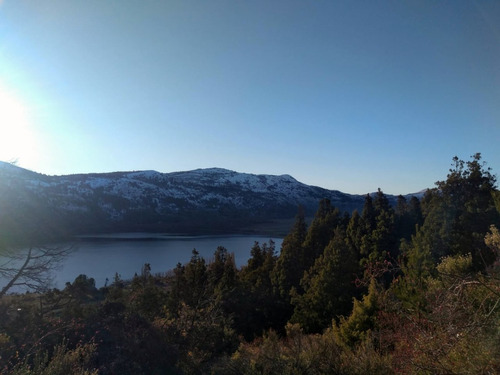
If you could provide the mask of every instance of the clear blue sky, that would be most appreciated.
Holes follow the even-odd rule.
[[[500,171],[500,1],[494,0],[293,1],[85,0],[0,0],[0,160],[19,160],[17,165],[46,174],[60,174],[152,169],[162,172],[218,167],[258,174],[289,174],[307,184],[354,193],[366,193],[380,189],[393,194],[416,192],[445,178],[453,155],[469,161],[469,156],[479,151],[497,175]]]

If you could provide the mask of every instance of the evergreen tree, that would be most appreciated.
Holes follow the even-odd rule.
[[[376,215],[379,215],[381,211],[393,212],[393,208],[392,208],[388,199],[381,189],[379,188],[377,191],[374,201],[374,207]]]
[[[332,206],[329,199],[321,199],[318,209],[315,215],[314,219],[309,227],[304,243],[304,256],[301,260],[302,264],[302,269],[305,271],[309,269],[314,263],[317,258],[321,255],[333,236],[335,228],[343,223],[343,218],[338,209]]]
[[[472,156],[472,161],[465,162],[455,157],[446,181],[438,181],[436,189],[429,191],[424,200],[425,204],[425,220],[421,228],[422,235],[416,238],[427,244],[436,260],[449,255],[464,255],[471,252],[474,267],[479,270],[483,269],[494,260],[495,256],[485,245],[483,239],[488,230],[490,225],[500,223],[500,216],[495,207],[494,199],[496,178],[490,172],[490,168],[485,168],[485,163],[481,162],[481,157],[479,153]]]
[[[304,259],[305,257],[303,244],[305,240],[307,231],[307,226],[304,215],[304,211],[301,206],[295,220],[294,225],[282,242],[281,251],[274,268],[272,278],[276,293],[288,304],[290,300],[290,291],[293,287],[298,288],[299,284],[304,272]]]
[[[167,300],[166,292],[155,283],[155,279],[151,274],[151,265],[147,263],[142,266],[141,275],[136,275],[133,279],[131,285],[130,305],[131,309],[145,318],[151,319],[162,311],[164,305]]]
[[[375,227],[376,217],[375,206],[374,208],[373,200],[370,194],[365,195],[365,200],[361,216],[363,221],[364,231],[367,233],[371,232]]]
[[[306,332],[320,332],[329,326],[332,320],[350,312],[352,305],[352,297],[355,292],[354,282],[358,266],[357,257],[347,242],[344,230],[339,227],[334,231],[335,235],[326,248],[323,254],[319,256],[310,271],[306,272],[301,282],[304,292],[300,295],[297,291],[293,292],[292,302],[295,308],[290,322],[300,324]]]
[[[359,252],[362,258],[367,258],[372,251],[373,245],[371,235],[376,226],[376,215],[375,210],[371,196],[368,193],[365,198],[365,202],[361,216],[360,227],[360,231]]]
[[[395,238],[401,240],[407,241],[411,239],[411,236],[416,233],[417,227],[421,226],[423,222],[423,218],[420,201],[416,196],[412,196],[408,202],[406,198],[401,195],[398,195],[396,207],[394,210],[394,216]]]
[[[405,197],[401,195],[398,195],[395,209],[395,213],[396,217],[401,217],[405,215],[408,211],[408,206],[407,201]]]
[[[206,302],[209,293],[207,267],[204,258],[200,256],[197,250],[193,248],[191,261],[184,266],[179,263],[174,271],[173,281],[171,281],[172,287],[169,296],[169,310],[174,314],[178,313],[181,304],[185,304],[193,308],[199,308],[202,304]]]
[[[414,234],[416,231],[416,226],[420,227],[421,226],[423,222],[423,218],[421,206],[420,201],[417,197],[413,196],[411,197],[408,207],[408,213],[410,218],[410,222],[412,227],[411,230],[411,234]]]
[[[397,242],[395,234],[394,212],[387,198],[379,188],[374,201],[368,194],[366,198],[361,221],[362,232],[360,252],[361,256],[361,264],[366,265],[369,263],[384,261],[388,256],[395,257],[397,254]]]
[[[414,238],[410,246],[406,244],[403,247],[403,253],[400,260],[401,275],[393,281],[392,288],[395,294],[403,304],[406,309],[411,312],[420,314],[426,310],[426,301],[425,294],[427,290],[429,279],[434,272],[435,268],[435,264],[432,258],[429,246],[423,241],[417,238],[423,234],[419,232]]]
[[[339,342],[348,347],[352,348],[369,338],[371,332],[376,328],[377,322],[377,313],[379,309],[379,294],[375,279],[371,279],[367,295],[365,295],[361,301],[354,298],[352,311],[348,318],[341,317],[340,321],[338,325],[334,324],[334,334]]]
[[[236,293],[236,299],[234,315],[234,320],[237,332],[243,335],[247,340],[251,340],[270,328],[277,329],[281,328],[283,313],[280,302],[276,297],[271,279],[277,258],[275,254],[275,245],[273,241],[269,241],[269,245],[265,243],[261,245],[256,241],[251,251],[251,257],[248,261],[247,265],[242,268],[239,274],[239,284]]]
[[[358,262],[360,261],[361,254],[360,254],[364,232],[363,223],[362,218],[356,209],[352,215],[347,226],[346,233],[346,240],[349,245],[353,251],[356,255]]]
[[[219,246],[214,253],[214,260],[208,264],[207,268],[208,278],[208,283],[215,296],[223,300],[227,299],[235,287],[236,283],[237,271],[233,253],[229,254],[226,248],[222,246]]]

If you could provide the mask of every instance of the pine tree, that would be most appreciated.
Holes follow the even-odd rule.
[[[291,322],[300,324],[306,332],[320,332],[329,326],[332,320],[350,312],[352,305],[352,297],[355,292],[354,282],[358,268],[357,256],[347,242],[344,230],[339,227],[334,232],[334,237],[327,246],[323,254],[319,256],[310,271],[306,272],[301,282],[304,293],[293,292],[292,303],[295,307]]]
[[[370,263],[379,262],[385,260],[388,256],[395,257],[397,254],[397,241],[395,235],[394,211],[391,206],[387,198],[379,188],[374,201],[368,194],[365,200],[365,204],[361,218],[361,239],[359,252],[361,256],[361,265],[365,266]]]
[[[370,194],[365,195],[365,200],[363,208],[361,215],[364,225],[365,232],[369,232],[374,229],[375,225],[375,221],[376,215],[375,208],[373,202],[373,200]]]
[[[191,261],[184,266],[179,263],[174,270],[174,274],[172,282],[172,288],[169,297],[169,310],[175,314],[182,303],[194,308],[198,308],[201,304],[205,302],[209,293],[208,284],[207,266],[203,257],[200,257],[199,252],[193,248]]]
[[[400,266],[402,274],[394,280],[391,287],[394,293],[403,304],[406,309],[413,313],[420,314],[426,310],[426,301],[425,294],[427,290],[429,279],[435,271],[435,264],[431,254],[430,247],[422,237],[422,233],[418,233],[413,239],[410,245],[403,246],[403,253],[400,260]]]
[[[347,226],[346,233],[346,240],[349,245],[353,250],[356,255],[359,263],[361,254],[360,254],[362,242],[363,234],[363,227],[362,218],[356,209],[352,215]]]
[[[488,230],[490,225],[500,223],[500,216],[495,207],[494,199],[496,178],[490,172],[490,168],[485,168],[485,163],[481,162],[481,156],[479,153],[472,156],[472,161],[465,162],[455,157],[446,181],[438,181],[436,189],[429,191],[424,200],[425,206],[425,220],[421,228],[422,233],[419,239],[424,239],[429,246],[432,254],[436,260],[449,255],[464,255],[471,252],[475,269],[481,270],[494,261],[494,255],[485,245],[483,239]]]
[[[354,298],[352,311],[348,318],[342,317],[338,325],[334,324],[333,331],[338,341],[348,347],[353,348],[358,344],[369,338],[371,332],[376,328],[377,322],[377,313],[379,309],[379,294],[375,279],[371,279],[367,295],[365,295],[361,301]]]
[[[332,206],[329,199],[322,199],[319,204],[319,206],[314,218],[308,230],[304,243],[304,258],[301,260],[302,264],[303,270],[308,270],[314,263],[317,258],[321,255],[333,236],[335,228],[343,223],[343,219],[338,209]]]
[[[376,226],[376,214],[375,210],[371,196],[368,193],[365,198],[365,202],[361,216],[360,224],[361,228],[360,232],[361,236],[359,251],[360,255],[364,258],[368,257],[372,250],[373,246],[371,239],[371,234]]]
[[[251,257],[248,261],[247,265],[242,268],[239,274],[239,283],[235,298],[236,301],[233,312],[236,330],[248,340],[251,340],[265,331],[271,328],[276,329],[282,328],[283,313],[280,301],[275,295],[271,279],[277,258],[275,252],[275,245],[273,241],[269,241],[269,245],[265,243],[261,245],[257,242],[253,246],[251,252]]]
[[[214,260],[208,264],[207,270],[208,274],[208,282],[211,290],[222,299],[228,298],[228,294],[235,288],[237,272],[233,253],[229,254],[226,248],[222,246],[219,246],[214,253]]]
[[[408,203],[406,198],[401,195],[397,199],[397,204],[394,211],[395,217],[395,228],[396,238],[401,239],[410,240],[411,236],[415,234],[416,226],[422,224],[422,215],[420,207],[420,202],[417,197],[413,196]]]
[[[412,228],[411,229],[411,234],[414,234],[416,230],[416,226],[420,227],[421,226],[423,222],[423,218],[421,206],[420,201],[417,197],[413,196],[411,197],[408,207],[408,213],[409,215]]]
[[[304,257],[305,257],[303,244],[306,238],[307,228],[304,215],[304,210],[300,206],[294,225],[289,233],[283,240],[279,257],[274,268],[272,278],[276,293],[288,304],[290,300],[290,291],[293,287],[298,288],[299,284],[304,272]]]

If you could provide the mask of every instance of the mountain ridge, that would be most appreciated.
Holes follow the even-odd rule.
[[[288,178],[300,184],[330,191],[334,191],[353,196],[366,196],[366,194],[374,195],[378,192],[374,191],[368,193],[358,194],[347,193],[336,189],[329,189],[315,185],[309,185],[298,180],[289,174],[274,175],[270,174],[260,174],[244,172],[240,172],[226,168],[218,167],[198,168],[191,170],[186,170],[170,172],[161,172],[154,170],[139,170],[123,171],[101,172],[78,173],[74,173],[59,175],[49,175],[27,169],[16,165],[15,163],[0,161],[0,168],[11,168],[14,170],[21,170],[25,172],[51,178],[52,177],[62,177],[85,176],[102,176],[124,174],[132,174],[136,173],[138,174],[147,173],[165,175],[169,175],[190,173],[202,171],[209,172],[226,172],[236,174],[252,176],[267,176]],[[428,190],[427,188],[416,192],[401,194],[402,196],[407,197],[415,196],[420,197]]]
[[[0,224],[8,228],[14,219],[23,224],[43,232],[54,228],[72,234],[83,234],[91,232],[124,231],[135,231],[204,233],[241,232],[256,225],[271,224],[286,220],[289,226],[300,205],[305,208],[306,215],[312,216],[316,210],[320,200],[326,198],[341,211],[351,212],[362,208],[366,195],[356,195],[305,184],[288,175],[275,175],[242,173],[218,167],[163,173],[152,170],[77,174],[50,176],[31,171],[3,162],[0,167]],[[395,202],[396,197],[388,196],[391,202]]]

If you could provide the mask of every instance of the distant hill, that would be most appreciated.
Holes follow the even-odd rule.
[[[143,171],[49,176],[29,171],[7,163],[0,162],[0,229],[4,238],[14,237],[22,233],[36,233],[43,236],[51,232],[56,238],[63,234],[80,234],[110,232],[139,231],[175,233],[216,233],[287,232],[300,205],[304,206],[306,215],[313,216],[321,199],[327,198],[342,211],[362,210],[364,195],[353,195],[304,184],[287,175],[259,175],[240,173],[220,168],[200,169],[185,172],[161,173],[154,171]],[[388,196],[393,203],[396,197]]]

